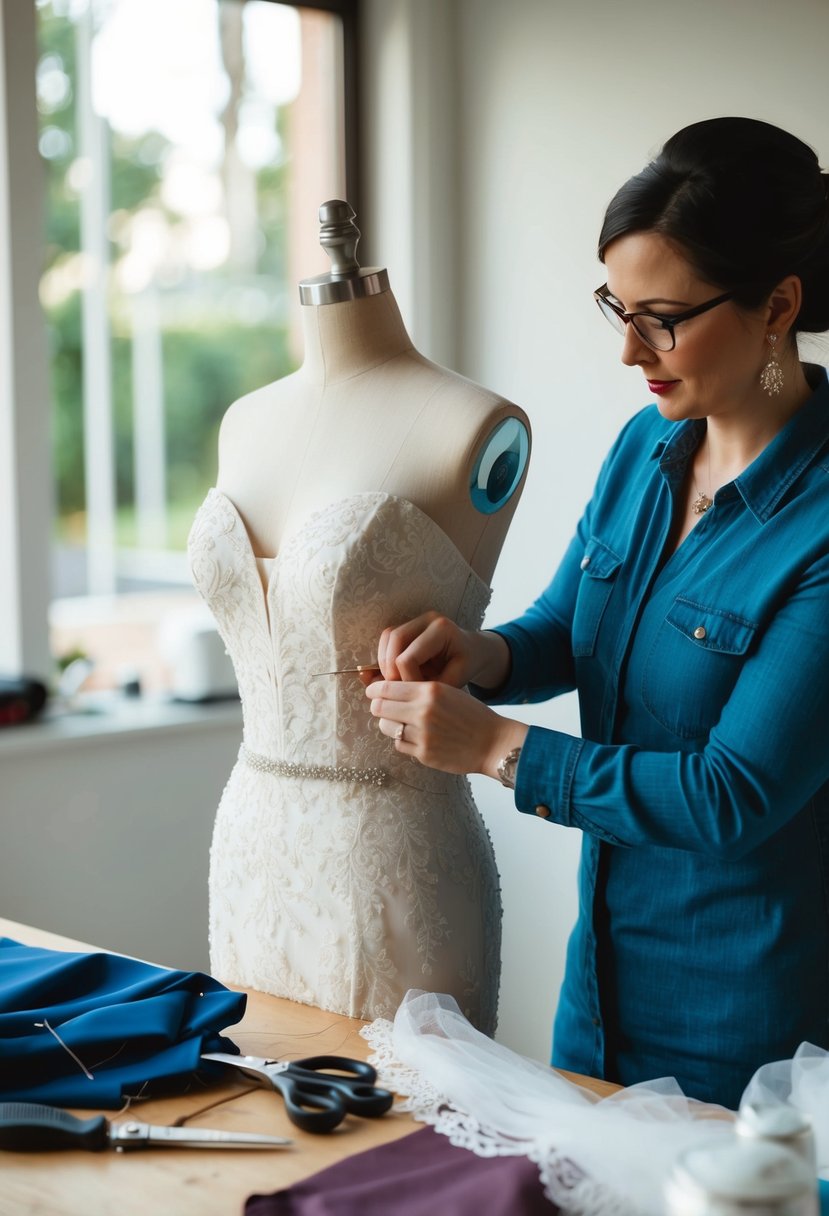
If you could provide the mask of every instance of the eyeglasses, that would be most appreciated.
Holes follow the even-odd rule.
[[[594,297],[602,313],[610,323],[619,333],[624,334],[628,321],[632,324],[637,335],[651,348],[660,351],[669,351],[675,349],[676,341],[674,330],[676,325],[704,313],[733,298],[734,292],[728,292],[695,307],[673,315],[659,314],[643,311],[633,313],[624,311],[620,306],[608,298],[608,288],[606,284],[594,291]]]

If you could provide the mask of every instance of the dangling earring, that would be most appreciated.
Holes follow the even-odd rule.
[[[784,384],[784,374],[781,366],[777,359],[776,346],[778,335],[771,333],[767,336],[771,349],[768,362],[763,369],[760,376],[760,383],[765,392],[771,397],[779,394]]]

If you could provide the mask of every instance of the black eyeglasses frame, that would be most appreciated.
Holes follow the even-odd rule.
[[[677,324],[700,315],[733,298],[735,292],[727,292],[692,308],[676,314],[661,314],[644,310],[633,312],[627,312],[609,298],[608,285],[605,284],[594,291],[593,296],[602,313],[612,325],[613,322],[604,309],[609,308],[625,325],[631,323],[640,339],[652,349],[657,350],[663,353],[675,349],[676,339],[674,328]],[[671,345],[666,347],[656,347],[650,337],[642,331],[636,323],[637,317],[647,317],[657,322],[669,333]]]

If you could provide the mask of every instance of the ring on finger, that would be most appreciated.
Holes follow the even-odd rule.
[[[394,734],[395,741],[404,741],[405,724],[400,724]]]

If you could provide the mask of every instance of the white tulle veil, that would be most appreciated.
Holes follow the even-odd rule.
[[[664,1216],[663,1186],[677,1155],[687,1148],[734,1134],[734,1113],[687,1099],[673,1078],[663,1078],[633,1086],[603,1098],[571,1082],[547,1066],[521,1056],[473,1029],[450,996],[411,990],[403,1000],[393,1022],[381,1018],[363,1029],[383,1084],[407,1097],[400,1107],[479,1156],[525,1155],[537,1164],[546,1195],[565,1212],[578,1216]],[[821,1050],[805,1043],[794,1059],[764,1066],[751,1080],[744,1101],[795,1104],[814,1119],[820,1164],[829,1160],[829,1057]]]

